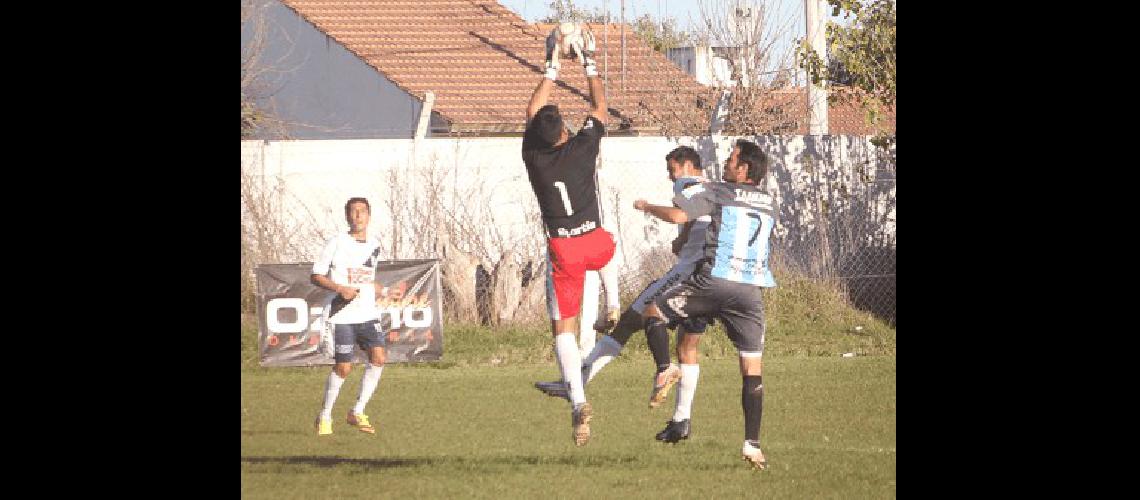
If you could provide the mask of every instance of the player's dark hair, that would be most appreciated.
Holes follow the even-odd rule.
[[[737,161],[745,163],[749,166],[747,177],[753,181],[753,183],[759,184],[765,177],[767,173],[769,164],[769,157],[762,151],[758,145],[750,141],[741,139],[736,142],[735,144],[739,150]]]
[[[552,146],[560,140],[562,131],[564,128],[564,123],[558,107],[553,104],[547,104],[540,108],[535,115],[533,125],[537,134],[538,138],[548,146]]]
[[[364,203],[369,213],[370,213],[370,205],[367,199],[362,197],[354,197],[349,199],[346,203],[344,207],[345,216],[347,217],[350,215],[351,207],[352,203]]]
[[[686,161],[691,162],[692,166],[697,169],[701,169],[701,160],[699,155],[692,147],[686,146],[679,146],[668,153],[665,157],[667,161],[674,161],[683,165]]]

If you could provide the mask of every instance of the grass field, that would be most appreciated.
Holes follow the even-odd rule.
[[[701,375],[693,407],[693,437],[675,446],[656,442],[652,437],[672,414],[673,395],[660,409],[646,408],[652,364],[641,335],[586,388],[595,410],[594,438],[582,449],[572,444],[568,402],[543,396],[530,383],[557,378],[547,332],[456,327],[445,330],[445,358],[440,362],[419,365],[389,364],[367,411],[379,433],[368,436],[345,425],[344,416],[356,398],[362,371],[358,366],[343,385],[334,413],[334,435],[317,438],[312,426],[329,368],[258,368],[254,325],[243,317],[241,385],[241,489],[245,498],[742,498],[895,498],[895,330],[862,316],[832,318],[816,326],[780,325],[779,311],[774,310],[765,357],[765,393],[761,443],[770,465],[769,471],[753,472],[739,458],[744,425],[740,407],[740,381],[734,353],[719,330],[711,330],[702,348]],[[856,352],[857,357],[841,358],[841,352]]]

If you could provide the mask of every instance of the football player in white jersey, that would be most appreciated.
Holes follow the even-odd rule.
[[[351,370],[355,346],[359,345],[369,357],[356,405],[348,413],[347,422],[362,432],[374,434],[375,430],[364,411],[379,382],[386,359],[386,338],[375,307],[376,298],[386,293],[374,280],[380,249],[378,239],[367,234],[370,217],[370,206],[366,198],[354,197],[345,202],[345,215],[350,231],[339,233],[328,241],[313,267],[311,279],[313,284],[336,293],[328,307],[327,318],[334,336],[334,365],[327,379],[323,405],[317,420],[318,435],[332,434],[332,409],[342,384]]]

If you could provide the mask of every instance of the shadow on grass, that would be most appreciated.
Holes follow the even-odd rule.
[[[434,467],[443,466],[464,469],[481,469],[490,466],[549,465],[570,465],[584,467],[599,467],[626,466],[638,462],[638,457],[633,455],[619,456],[586,456],[533,456],[467,457],[447,456],[425,457],[383,458],[354,458],[335,456],[287,456],[275,457],[257,456],[241,457],[242,464],[263,464],[293,466],[312,466],[328,468],[344,466],[362,467],[366,469],[388,469],[425,466]]]
[[[403,467],[411,467],[431,464],[433,460],[425,458],[411,458],[373,459],[352,458],[333,456],[308,456],[270,457],[255,456],[241,458],[243,464],[267,464],[327,467],[336,467],[344,465],[362,466],[368,468],[385,469]]]
[[[276,434],[304,435],[311,434],[307,432],[303,433],[299,430],[268,430],[260,431],[246,430],[242,430],[240,434],[251,436],[255,435]]]

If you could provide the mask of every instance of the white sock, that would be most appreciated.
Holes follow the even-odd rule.
[[[597,271],[587,271],[584,275],[582,300],[580,304],[578,342],[580,356],[584,358],[594,347],[596,340],[596,332],[593,327],[598,315],[598,301],[600,289],[600,283]]]
[[[677,384],[677,393],[675,410],[672,421],[681,421],[690,418],[692,403],[697,385],[700,370],[698,364],[680,364],[682,376]]]
[[[581,372],[581,358],[574,334],[569,332],[564,332],[555,336],[555,354],[559,361],[559,367],[564,380],[569,384],[569,393],[571,404],[576,405],[586,401]]]
[[[608,310],[620,309],[619,285],[618,273],[619,265],[616,250],[615,255],[607,265],[602,268],[599,273],[606,295],[606,302]]]
[[[597,318],[597,296],[601,291],[601,282],[597,278],[597,271],[586,271],[586,275],[581,286],[581,305],[578,311],[578,352],[582,359],[594,348],[594,344],[597,339],[597,333],[594,329],[594,322]]]
[[[331,419],[331,414],[333,406],[337,398],[340,389],[345,379],[341,377],[334,371],[330,371],[326,384],[324,401],[320,416],[323,419]]]
[[[586,384],[607,364],[620,354],[623,346],[611,337],[607,335],[597,342],[594,347],[583,362],[591,368],[584,381]]]
[[[751,455],[761,451],[759,447],[753,445],[747,440],[745,440],[742,447],[742,453],[746,455]]]
[[[364,414],[366,405],[371,398],[378,385],[383,369],[383,365],[377,366],[369,362],[365,370],[362,381],[359,397],[353,409],[353,413],[358,414]]]

